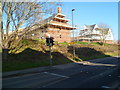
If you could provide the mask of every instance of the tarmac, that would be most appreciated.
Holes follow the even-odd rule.
[[[109,57],[97,59],[84,61],[73,63],[69,63],[60,65],[48,66],[33,68],[27,69],[14,71],[4,72],[2,72],[2,78],[12,77],[17,76],[19,76],[27,74],[30,74],[33,73],[31,74],[36,73],[45,72],[50,70],[61,69],[68,69],[74,67],[79,64],[83,65],[84,64],[88,64],[92,61],[93,62],[98,62],[102,60],[112,58],[116,58],[114,57],[118,58],[120,56],[117,56],[113,57]],[[120,86],[119,84],[118,90],[120,90]]]

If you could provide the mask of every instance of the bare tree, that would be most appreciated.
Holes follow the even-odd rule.
[[[2,46],[1,47],[2,43],[2,4],[0,0],[0,22],[1,20],[0,25],[0,50]]]
[[[110,26],[106,24],[100,23],[102,24],[98,24],[99,28],[98,27],[100,34],[100,39],[103,44],[103,47],[105,42],[105,41],[109,32],[109,30]]]
[[[2,26],[1,31],[1,35],[2,43],[0,43],[3,49],[9,49],[13,48],[14,45],[19,43],[19,42],[22,38],[27,31],[28,33],[29,28],[32,28],[30,27],[38,24],[39,24],[39,23],[46,14],[52,14],[56,11],[54,11],[56,7],[56,6],[60,3],[56,1],[58,0],[55,1],[57,2],[49,2],[46,0],[41,1],[43,2],[37,2],[37,0],[34,0],[34,3],[33,1],[31,2],[0,2],[2,5],[2,16],[1,25],[2,23],[1,28]],[[20,28],[24,28],[25,30],[25,31],[21,37],[19,39],[18,36],[18,31]],[[11,33],[9,32],[14,31]]]

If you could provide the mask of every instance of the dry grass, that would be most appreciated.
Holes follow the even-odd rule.
[[[8,58],[8,60],[3,60],[3,71],[8,71],[24,69],[29,68],[37,67],[42,66],[46,66],[50,65],[49,59],[50,61],[49,51],[49,47],[45,45],[45,41],[33,40],[24,40],[19,43],[19,45],[14,49],[9,51]],[[88,60],[93,59],[106,57],[111,56],[116,56],[118,53],[118,46],[116,45],[108,45],[108,44],[104,46],[104,47],[94,43],[84,44],[86,43],[81,43],[75,44],[76,52],[76,58],[77,59],[73,60],[73,46],[67,43],[67,44],[61,43],[63,44],[57,44],[52,47],[52,53],[53,59],[52,57],[53,65],[59,64],[63,64],[67,63],[80,61],[84,60]]]

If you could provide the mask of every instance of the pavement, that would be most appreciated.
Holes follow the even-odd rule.
[[[104,58],[96,59],[92,60],[84,61],[73,63],[64,64],[60,65],[49,66],[41,67],[34,68],[21,70],[13,71],[6,72],[2,72],[2,77],[4,78],[5,77],[9,77],[22,75],[27,74],[41,72],[43,72],[51,70],[60,69],[66,69],[70,68],[75,67],[79,64],[83,65],[88,64],[93,64],[90,62],[96,62],[96,63],[103,60],[111,58],[115,58],[113,57],[108,57]],[[115,56],[117,58],[120,56]]]

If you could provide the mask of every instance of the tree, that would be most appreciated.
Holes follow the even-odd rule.
[[[2,40],[2,22],[0,22],[0,48],[1,50]],[[0,0],[0,21],[2,21],[2,4]]]
[[[22,39],[25,34],[26,33],[31,29],[31,25],[33,29],[35,25],[35,28],[37,24],[39,27],[39,23],[46,14],[53,14],[54,11],[56,7],[59,3],[60,2],[51,2],[45,1],[45,0],[41,2],[37,2],[37,0],[33,0],[32,2],[0,2],[2,5],[2,13],[1,28],[2,26],[1,31],[1,37],[2,43],[0,43],[2,48],[5,49],[11,49],[15,47],[14,45],[17,45],[21,39]],[[23,34],[22,34],[20,38],[18,38],[18,30],[23,27],[25,29]],[[12,33],[9,32],[12,31]]]
[[[105,41],[109,32],[109,28],[110,30],[109,25],[101,23],[102,24],[97,25],[100,27],[98,29],[100,33],[100,39],[103,44],[103,47],[105,42]]]

